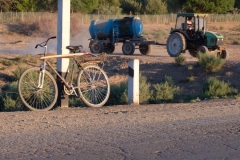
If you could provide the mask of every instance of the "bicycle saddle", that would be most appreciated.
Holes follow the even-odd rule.
[[[83,47],[82,45],[77,45],[79,46],[66,46],[66,49],[68,49],[72,52],[74,53],[78,51],[82,51],[80,50],[84,48]]]

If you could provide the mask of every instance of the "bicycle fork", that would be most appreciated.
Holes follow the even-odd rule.
[[[40,67],[40,70],[38,80],[38,84],[37,88],[41,88],[39,89],[43,88],[44,80],[46,66],[46,62],[43,62]]]

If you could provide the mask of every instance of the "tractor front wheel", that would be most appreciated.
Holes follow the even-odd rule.
[[[220,55],[221,58],[224,59],[228,59],[229,57],[229,52],[226,50],[222,50],[221,54]]]
[[[197,54],[200,53],[201,53],[205,54],[209,52],[208,48],[205,46],[200,46],[197,50]]]
[[[186,50],[186,40],[184,36],[180,33],[174,32],[176,33],[173,33],[168,37],[167,42],[167,50],[168,54],[172,57],[177,57],[182,51]]]

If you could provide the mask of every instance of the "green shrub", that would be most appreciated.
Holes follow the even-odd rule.
[[[17,85],[17,81],[15,81],[4,85],[2,88],[2,93],[0,101],[1,105],[1,110],[4,111],[14,111],[23,110],[23,105],[18,95],[17,90],[18,92]]]
[[[232,41],[232,44],[235,45],[240,45],[240,42],[239,41],[235,39],[235,40]]]
[[[183,54],[178,55],[180,56],[175,57],[175,63],[178,65],[185,65],[186,61],[186,59],[183,55]]]
[[[107,103],[107,105],[111,105],[126,104],[128,103],[128,83],[127,81],[125,82],[121,82],[120,85],[111,85],[110,91],[110,95],[109,99]],[[139,82],[139,102],[140,104],[144,104],[149,103],[150,97],[151,99],[151,95],[150,86],[151,86],[147,81],[147,79],[144,75],[143,77],[140,73]]]
[[[27,68],[23,67],[19,67],[11,73],[13,73],[13,79],[17,81],[18,79],[19,81],[19,79],[22,74]]]
[[[149,103],[150,97],[151,99],[151,95],[150,86],[151,86],[147,81],[147,77],[143,76],[140,74],[139,81],[139,93],[140,91],[139,96],[139,102],[140,104],[144,104]]]
[[[165,76],[162,81],[165,82],[167,82],[173,86],[174,84],[174,82],[171,76]]]
[[[178,87],[174,86],[173,81],[171,77],[167,76],[168,77],[165,77],[162,83],[153,85],[154,89],[153,91],[152,98],[153,103],[159,103],[168,102],[172,102],[177,95],[179,94],[180,90]]]
[[[230,84],[223,81],[218,80],[216,77],[209,77],[204,84],[203,89],[203,98],[218,98],[231,96],[238,95],[238,91],[230,86]]]
[[[188,81],[191,82],[195,81],[195,77],[191,75],[190,77],[187,77]]]
[[[219,29],[222,30],[225,28],[222,26],[220,26]]]
[[[6,66],[10,66],[14,64],[12,61],[8,60],[2,60],[1,63]]]
[[[225,62],[225,60],[220,58],[221,57],[215,57],[214,55],[210,55],[201,53],[198,53],[199,64],[208,72],[216,72],[220,70],[223,66]]]
[[[193,65],[189,65],[187,68],[189,69],[187,70],[193,70]]]
[[[4,107],[4,111],[15,111],[16,109],[16,100],[12,99],[12,97],[7,95],[5,96],[7,97],[3,98]]]
[[[118,86],[117,84],[111,85],[110,90],[110,95],[108,100],[106,104],[109,105],[113,105],[126,104],[127,102],[128,101],[123,98],[126,96],[127,90],[127,82],[121,82]]]
[[[87,107],[87,106],[82,100],[82,99],[75,96],[71,96],[73,95],[69,96],[69,107]]]

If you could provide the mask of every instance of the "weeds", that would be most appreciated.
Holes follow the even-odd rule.
[[[140,104],[144,104],[149,103],[149,99],[151,98],[151,94],[150,87],[151,86],[147,81],[147,77],[140,75],[139,79],[140,83],[139,88],[140,93],[139,94],[139,102]]]
[[[186,61],[186,59],[183,55],[183,54],[178,55],[180,56],[175,57],[175,63],[180,66],[183,65],[185,65]]]
[[[18,68],[12,72],[13,74],[13,80],[17,80],[16,81],[20,79],[20,77],[22,74],[27,68],[23,67],[20,67]]]
[[[23,110],[23,105],[19,98],[17,91],[17,81],[13,81],[15,82],[9,83],[7,84],[2,87],[2,94],[0,100],[1,106],[1,110],[4,111],[14,111]]]
[[[1,63],[6,66],[12,66],[14,64],[13,61],[7,60],[2,60]]]
[[[188,70],[192,70],[193,68],[192,64],[191,66],[190,64],[188,67]]]
[[[126,93],[127,93],[127,82],[121,82],[118,86],[117,84],[111,85],[110,90],[110,95],[108,100],[107,105],[111,105],[126,104],[127,102],[128,101],[124,98]]]
[[[178,87],[174,86],[172,78],[168,76],[166,76],[163,81],[162,83],[153,85],[154,88],[152,96],[152,102],[155,103],[172,102],[177,95],[179,94],[180,90]]]
[[[239,41],[235,39],[235,40],[232,41],[232,44],[235,45],[240,45],[240,42]]]
[[[189,76],[191,77],[187,77],[188,81],[191,82],[195,81],[195,77],[193,76]]]
[[[198,53],[199,64],[204,68],[206,72],[211,72],[211,73],[219,71],[223,66],[225,64],[225,60],[220,58],[221,57],[215,57],[214,55],[210,55],[201,53]]]
[[[230,86],[230,84],[223,81],[218,80],[216,77],[209,77],[204,84],[203,89],[203,98],[220,98],[224,97],[233,96],[238,94],[238,91]]]

